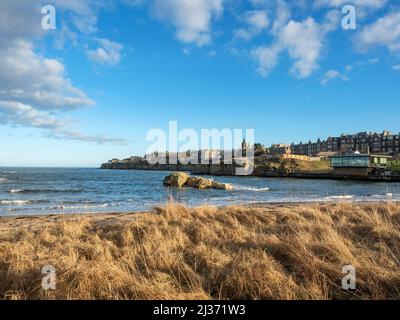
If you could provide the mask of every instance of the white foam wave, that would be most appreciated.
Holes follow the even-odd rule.
[[[0,200],[0,204],[5,205],[22,205],[32,203],[32,201],[28,200]]]
[[[266,187],[264,188],[251,187],[247,186],[235,185],[234,188],[236,190],[252,191],[255,192],[266,192],[270,190],[270,189]]]
[[[20,189],[12,189],[8,192],[13,193],[19,193],[23,191]]]
[[[330,196],[323,198],[326,200],[333,200],[348,199],[352,199],[355,197],[352,195],[340,195],[338,196]]]
[[[54,207],[47,208],[47,210],[82,210],[87,209],[104,208],[112,206],[116,206],[116,204],[112,203],[107,203],[105,204],[100,204],[97,205],[95,204],[70,205],[61,205]]]
[[[8,182],[9,181],[5,178],[0,178],[0,184]]]

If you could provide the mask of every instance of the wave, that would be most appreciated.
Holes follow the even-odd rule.
[[[80,203],[80,205],[60,205],[46,208],[46,210],[80,210],[85,209],[104,208],[113,206],[117,206],[118,205],[113,203],[97,204],[90,204]]]
[[[333,200],[348,199],[353,199],[354,197],[354,195],[340,195],[338,196],[332,196],[324,197],[325,200]]]
[[[0,200],[0,204],[3,205],[19,205],[30,204],[35,203],[35,201],[27,200]]]
[[[12,189],[7,192],[12,193],[79,193],[83,191],[81,190],[69,189],[63,190],[65,189]]]
[[[378,198],[392,198],[394,196],[393,193],[388,193],[384,194],[374,194],[369,196],[369,197]]]
[[[252,191],[255,192],[266,192],[270,190],[270,189],[266,187],[264,188],[251,187],[245,186],[238,185],[240,186],[235,185],[234,188],[234,190]]]
[[[9,181],[5,178],[0,178],[0,184],[8,182]]]
[[[11,193],[18,193],[22,191],[23,190],[17,189],[12,189],[8,192]]]
[[[12,174],[18,172],[16,171],[4,171],[1,173],[6,174]]]
[[[4,200],[0,200],[0,205],[15,205],[34,204],[42,204],[49,203],[49,201],[45,200],[32,200],[26,199],[28,200],[14,199],[2,199]]]

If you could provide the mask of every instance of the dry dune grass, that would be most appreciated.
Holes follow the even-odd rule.
[[[129,221],[113,219],[112,223],[93,217],[65,217],[56,221],[29,228],[22,227],[0,232],[0,298],[5,299],[361,299],[400,299],[400,204],[324,204],[277,206],[210,208],[189,209],[176,204],[170,204],[149,214],[139,214]],[[345,291],[341,289],[342,266],[352,264],[357,269],[357,291]],[[57,271],[57,289],[46,291],[41,288],[42,275],[40,270],[45,265],[53,265]]]

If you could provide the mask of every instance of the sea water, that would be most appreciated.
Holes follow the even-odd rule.
[[[119,212],[147,210],[155,206],[160,205],[171,199],[189,206],[210,205],[222,206],[227,205],[253,203],[271,203],[336,201],[400,201],[400,183],[379,183],[355,181],[317,180],[282,178],[224,177],[209,177],[221,182],[234,184],[234,190],[230,191],[222,190],[199,190],[188,188],[179,189],[163,187],[163,179],[170,172],[160,171],[141,171],[103,170],[92,168],[0,168],[0,215],[27,215],[50,214]]]

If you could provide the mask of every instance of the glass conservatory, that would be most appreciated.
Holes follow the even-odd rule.
[[[331,167],[336,168],[368,168],[375,167],[382,168],[387,167],[389,158],[391,157],[387,156],[375,155],[351,154],[346,155],[340,155],[331,157],[330,160]]]

